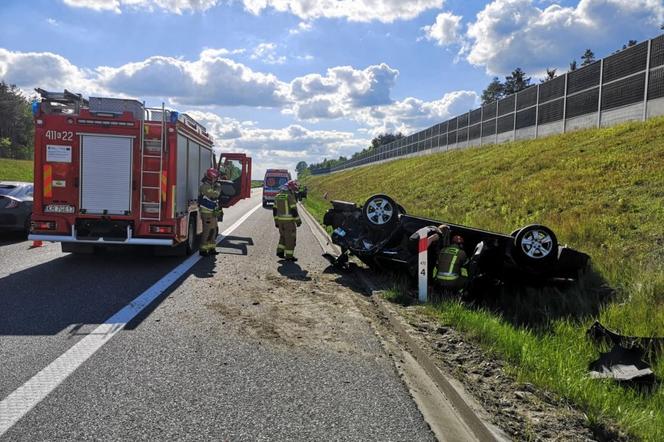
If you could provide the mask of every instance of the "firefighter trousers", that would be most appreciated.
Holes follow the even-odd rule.
[[[296,221],[277,221],[279,231],[280,235],[277,253],[279,255],[283,254],[284,258],[290,258],[294,256],[294,251],[296,244]]]
[[[206,212],[200,211],[203,228],[203,233],[202,231],[200,250],[204,252],[214,250],[216,246],[216,240],[218,228],[217,225],[217,217],[211,212]]]

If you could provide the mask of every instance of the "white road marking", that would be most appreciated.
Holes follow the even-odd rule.
[[[0,402],[0,437],[42,400],[117,333],[124,328],[126,324],[136,316],[198,262],[202,257],[197,254],[191,256],[95,329],[38,373]],[[245,214],[218,237],[216,242],[221,242],[263,205],[259,204]]]

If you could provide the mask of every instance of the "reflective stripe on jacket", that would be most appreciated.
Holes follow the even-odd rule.
[[[467,259],[467,255],[459,246],[455,244],[442,249],[439,255],[437,268],[435,270],[435,278],[441,281],[457,281],[460,277],[465,278],[468,276],[467,268],[465,267]]]
[[[288,192],[282,191],[276,195],[273,208],[273,216],[275,221],[298,221],[300,220],[297,208],[297,201],[293,193],[289,191]]]
[[[221,187],[219,183],[212,184],[207,181],[203,181],[199,188],[199,199],[198,197],[199,209],[200,211],[210,213],[218,208],[218,199],[221,193]]]

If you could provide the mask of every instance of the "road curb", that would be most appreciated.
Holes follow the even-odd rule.
[[[502,441],[507,439],[496,427],[490,427],[481,419],[473,408],[464,398],[465,394],[458,389],[436,365],[432,358],[417,343],[410,335],[403,324],[401,315],[393,311],[379,295],[381,292],[369,278],[358,272],[354,272],[370,296],[370,301],[380,315],[386,319],[405,353],[410,356],[420,367],[443,396],[452,406],[460,419],[479,441]],[[308,211],[304,205],[299,203],[301,214],[311,229],[324,252],[337,254],[341,252],[339,247],[333,244],[327,232]],[[428,422],[440,440],[445,433],[445,428],[436,428],[436,422]],[[419,404],[418,397],[413,397],[421,408],[427,408],[427,404]]]

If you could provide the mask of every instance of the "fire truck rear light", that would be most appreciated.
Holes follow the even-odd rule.
[[[44,211],[47,213],[74,213],[75,211],[75,207],[71,205],[54,204],[50,204],[46,206],[45,205]]]
[[[150,232],[152,233],[165,234],[169,234],[173,233],[173,230],[172,226],[167,226],[151,225],[150,228]]]
[[[32,221],[31,224],[32,230],[55,230],[56,224],[54,221]]]

